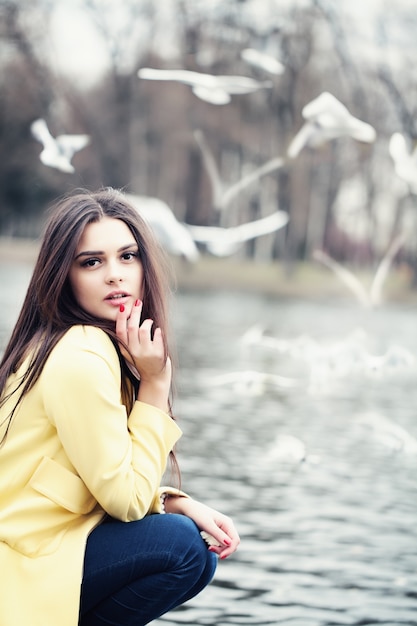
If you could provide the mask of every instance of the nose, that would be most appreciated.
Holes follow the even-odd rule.
[[[108,277],[107,279],[107,283],[110,284],[116,284],[121,283],[123,279],[120,277]]]
[[[116,263],[109,263],[108,270],[106,278],[106,282],[109,284],[117,284],[122,282],[123,280],[122,272],[120,266]]]

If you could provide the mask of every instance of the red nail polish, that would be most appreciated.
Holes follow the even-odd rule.
[[[135,306],[139,306],[141,304],[141,300],[140,299],[136,299],[135,304]]]
[[[123,304],[121,304],[119,308],[119,310],[122,314],[124,312],[125,308]]]

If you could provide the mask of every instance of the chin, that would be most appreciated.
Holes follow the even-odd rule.
[[[116,322],[117,310],[114,310],[114,312],[110,311],[106,310],[108,311],[92,311],[89,313],[95,317],[95,318],[107,321]]]

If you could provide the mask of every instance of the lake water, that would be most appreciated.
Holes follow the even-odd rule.
[[[390,626],[417,625],[417,553],[416,544],[417,500],[417,364],[416,311],[389,303],[375,311],[364,311],[353,301],[327,303],[289,300],[230,292],[200,293],[177,293],[173,307],[180,367],[177,380],[178,396],[175,407],[184,434],[178,449],[184,490],[233,517],[243,539],[238,553],[219,565],[214,581],[202,594],[184,606],[157,621],[162,626],[179,624],[215,626],[278,625],[295,626],[378,625]],[[18,312],[31,267],[0,265],[2,285],[0,339],[2,347]]]

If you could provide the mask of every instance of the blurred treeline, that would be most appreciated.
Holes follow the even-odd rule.
[[[175,49],[170,58],[159,53],[155,35],[161,0],[80,0],[107,48],[109,63],[108,72],[90,88],[84,87],[54,66],[48,46],[48,20],[56,3],[46,0],[0,0],[1,35],[0,46],[0,235],[31,237],[38,235],[46,204],[54,197],[75,187],[95,188],[109,185],[167,201],[179,220],[195,224],[228,226],[267,215],[278,208],[288,212],[291,220],[285,229],[246,245],[242,254],[248,257],[285,260],[289,265],[299,259],[309,259],[314,248],[324,248],[338,260],[373,265],[380,259],[398,229],[406,228],[408,240],[399,257],[413,266],[416,249],[415,195],[405,192],[396,176],[387,146],[393,132],[403,132],[411,141],[416,138],[417,78],[410,33],[415,32],[417,13],[394,2],[367,28],[373,37],[364,44],[358,25],[347,19],[343,10],[352,0],[258,1],[258,7],[271,9],[267,18],[256,22],[256,2],[248,0],[216,2],[173,0],[175,22],[165,25],[167,37],[175,35]],[[347,138],[335,140],[317,149],[305,149],[293,160],[242,192],[222,217],[213,208],[211,187],[193,131],[202,129],[226,183],[230,185],[274,156],[285,156],[289,143],[302,124],[301,108],[323,91],[330,91],[358,118],[371,124],[378,134],[374,144],[363,144]],[[272,80],[274,86],[248,95],[233,96],[231,103],[219,107],[197,99],[185,84],[139,80],[136,71],[145,66],[159,68],[180,68],[215,74],[236,74]],[[74,157],[75,175],[45,167],[39,160],[41,146],[30,134],[30,123],[37,118],[45,118],[52,133],[88,133],[92,143]],[[239,53],[248,46],[270,53],[286,67],[282,75],[273,76],[244,62]],[[116,5],[125,15],[123,26],[113,30],[110,11]]]

